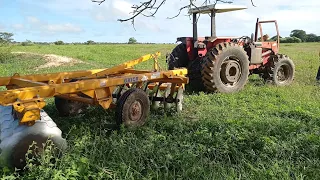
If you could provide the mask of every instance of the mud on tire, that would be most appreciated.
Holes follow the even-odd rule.
[[[46,143],[49,138],[59,150],[65,150],[67,146],[66,141],[61,135],[62,133],[61,131],[45,111],[41,110],[41,120],[37,120],[33,126],[19,125],[19,120],[15,118],[13,114],[13,110],[12,106],[0,106],[0,121],[1,125],[0,130],[1,135],[0,138],[1,141],[0,146],[0,162],[1,166],[5,166],[14,167],[21,169],[25,166],[25,155],[29,147],[35,141],[37,144],[41,151],[42,143]]]

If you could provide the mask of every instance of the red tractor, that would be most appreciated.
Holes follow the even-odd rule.
[[[183,67],[187,67],[188,71],[188,76],[190,81],[189,85],[193,90],[213,92],[230,93],[241,90],[247,82],[249,74],[258,74],[266,81],[270,81],[279,86],[287,85],[291,84],[294,78],[295,68],[294,64],[290,58],[285,55],[279,54],[279,45],[280,39],[277,21],[260,21],[257,18],[255,34],[251,33],[251,37],[246,36],[240,37],[217,37],[215,27],[215,17],[217,13],[246,9],[244,6],[231,6],[218,8],[218,6],[212,5],[190,9],[189,13],[193,15],[193,37],[180,37],[176,40],[182,42],[176,46],[171,53],[167,55],[168,70]],[[211,14],[211,37],[198,37],[197,30],[197,14]],[[277,37],[275,41],[269,41],[263,34],[262,23],[274,23],[276,29]],[[258,38],[258,30],[260,33],[260,38]]]

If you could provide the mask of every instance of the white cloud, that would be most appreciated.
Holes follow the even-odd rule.
[[[5,26],[4,25],[0,23],[0,31],[5,31]]]
[[[82,32],[83,30],[79,27],[73,24],[67,23],[65,24],[56,24],[46,25],[42,27],[44,29],[50,32],[56,33],[59,32],[66,32],[70,33],[75,32]]]
[[[120,0],[114,0],[112,4],[113,14],[116,15],[127,17],[128,17],[130,12],[132,12],[133,9],[131,8],[133,4],[130,3],[126,1]]]
[[[77,25],[70,23],[64,23],[56,24],[42,21],[36,17],[32,16],[28,16],[26,19],[26,20],[28,24],[28,29],[33,32],[36,31],[42,31],[40,32],[46,34],[65,33],[78,33],[83,31],[83,29]],[[22,26],[20,25],[15,24],[16,28],[18,28]]]
[[[121,23],[116,20],[129,17],[132,11],[131,4],[139,4],[142,0],[109,0],[100,5],[91,2],[91,0],[79,0],[75,1],[55,0],[46,1],[38,0],[31,1],[27,0],[21,0],[27,3],[58,14],[63,14],[67,17],[74,17],[86,19],[91,18],[93,23],[98,24],[103,28],[97,30],[96,34],[106,34],[106,32],[120,36],[129,36],[141,34],[141,37],[145,37],[145,41],[153,40],[174,42],[177,36],[192,36],[192,21],[186,16],[188,11],[184,10],[179,17],[170,20],[166,17],[171,17],[177,14],[180,7],[188,4],[190,0],[170,0],[166,2],[162,8],[160,8],[155,18],[148,18],[141,16],[137,17],[135,21],[135,27],[137,31],[134,31],[130,22]],[[296,29],[302,29],[307,31],[307,33],[314,33],[320,35],[320,14],[319,10],[320,4],[320,0],[306,0],[302,1],[282,0],[274,0],[270,1],[262,0],[253,0],[257,7],[253,7],[250,0],[237,1],[233,0],[234,5],[245,5],[249,9],[238,11],[218,14],[216,18],[217,32],[217,36],[233,36],[250,35],[254,30],[257,16],[263,20],[274,19],[278,20],[280,32],[282,36],[288,36],[291,30]],[[71,33],[84,31],[81,27],[91,30],[87,20],[81,26],[71,23],[45,23],[34,16],[28,16],[27,21],[32,31],[40,31],[52,33],[63,32]],[[210,36],[210,19],[208,15],[201,15],[199,23],[199,36]],[[198,4],[204,0],[196,0]],[[117,25],[117,29],[112,27]],[[144,41],[144,39],[139,39],[139,41]],[[118,31],[121,26],[121,32]]]
[[[11,27],[15,30],[22,30],[26,27],[22,24],[12,24]]]
[[[31,16],[27,16],[26,18],[28,23],[37,24],[35,23],[40,23],[40,20],[38,18]]]

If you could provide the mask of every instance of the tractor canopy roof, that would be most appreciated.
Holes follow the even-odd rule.
[[[215,12],[216,13],[221,13],[233,11],[247,9],[247,7],[238,5],[220,4],[212,4],[214,5],[210,5],[198,7],[192,8],[189,10],[189,14],[198,13],[204,14],[211,13],[211,11]]]

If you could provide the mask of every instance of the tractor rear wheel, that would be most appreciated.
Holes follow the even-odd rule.
[[[247,54],[242,47],[236,44],[232,43],[220,43],[213,48],[209,51],[207,53],[203,60],[201,73],[203,82],[205,87],[207,91],[212,92],[231,93],[236,92],[242,89],[247,82],[249,74],[249,62]]]
[[[293,82],[294,78],[295,70],[295,66],[292,60],[287,56],[282,54],[277,54],[279,55],[274,55],[270,57],[270,61],[266,64],[266,68],[264,73],[262,77],[263,77],[265,81],[272,81],[273,84],[277,86],[284,86],[289,85]]]
[[[67,145],[65,139],[61,137],[62,132],[48,115],[45,111],[41,110],[40,114],[42,119],[36,121],[33,126],[20,125],[18,120],[13,113],[13,106],[0,106],[0,134],[1,132],[0,141],[0,161],[2,166],[17,167],[15,168],[22,169],[26,164],[26,158],[25,156],[28,150],[30,145],[34,142],[36,142],[37,150],[32,147],[33,153],[40,154],[43,150],[43,143],[50,139],[59,151],[65,150]]]
[[[187,67],[188,63],[189,63],[189,59],[186,47],[186,45],[181,43],[182,44],[177,45],[167,57],[168,69],[171,70],[175,69],[176,68]]]
[[[188,73],[187,75],[189,79],[189,84],[186,85],[186,89],[190,91],[203,91],[204,87],[201,78],[201,62],[199,59],[195,59],[190,61],[187,51],[186,45],[181,43],[182,44],[177,45],[173,50],[167,57],[168,67],[169,70],[172,70],[176,68],[186,68],[188,69]]]
[[[148,114],[149,116],[150,106],[149,98],[147,95],[143,90],[137,88],[133,88],[126,91],[119,99],[117,103],[116,114],[116,119],[117,125],[119,125],[123,123],[126,127],[139,127],[144,125],[147,119]]]

